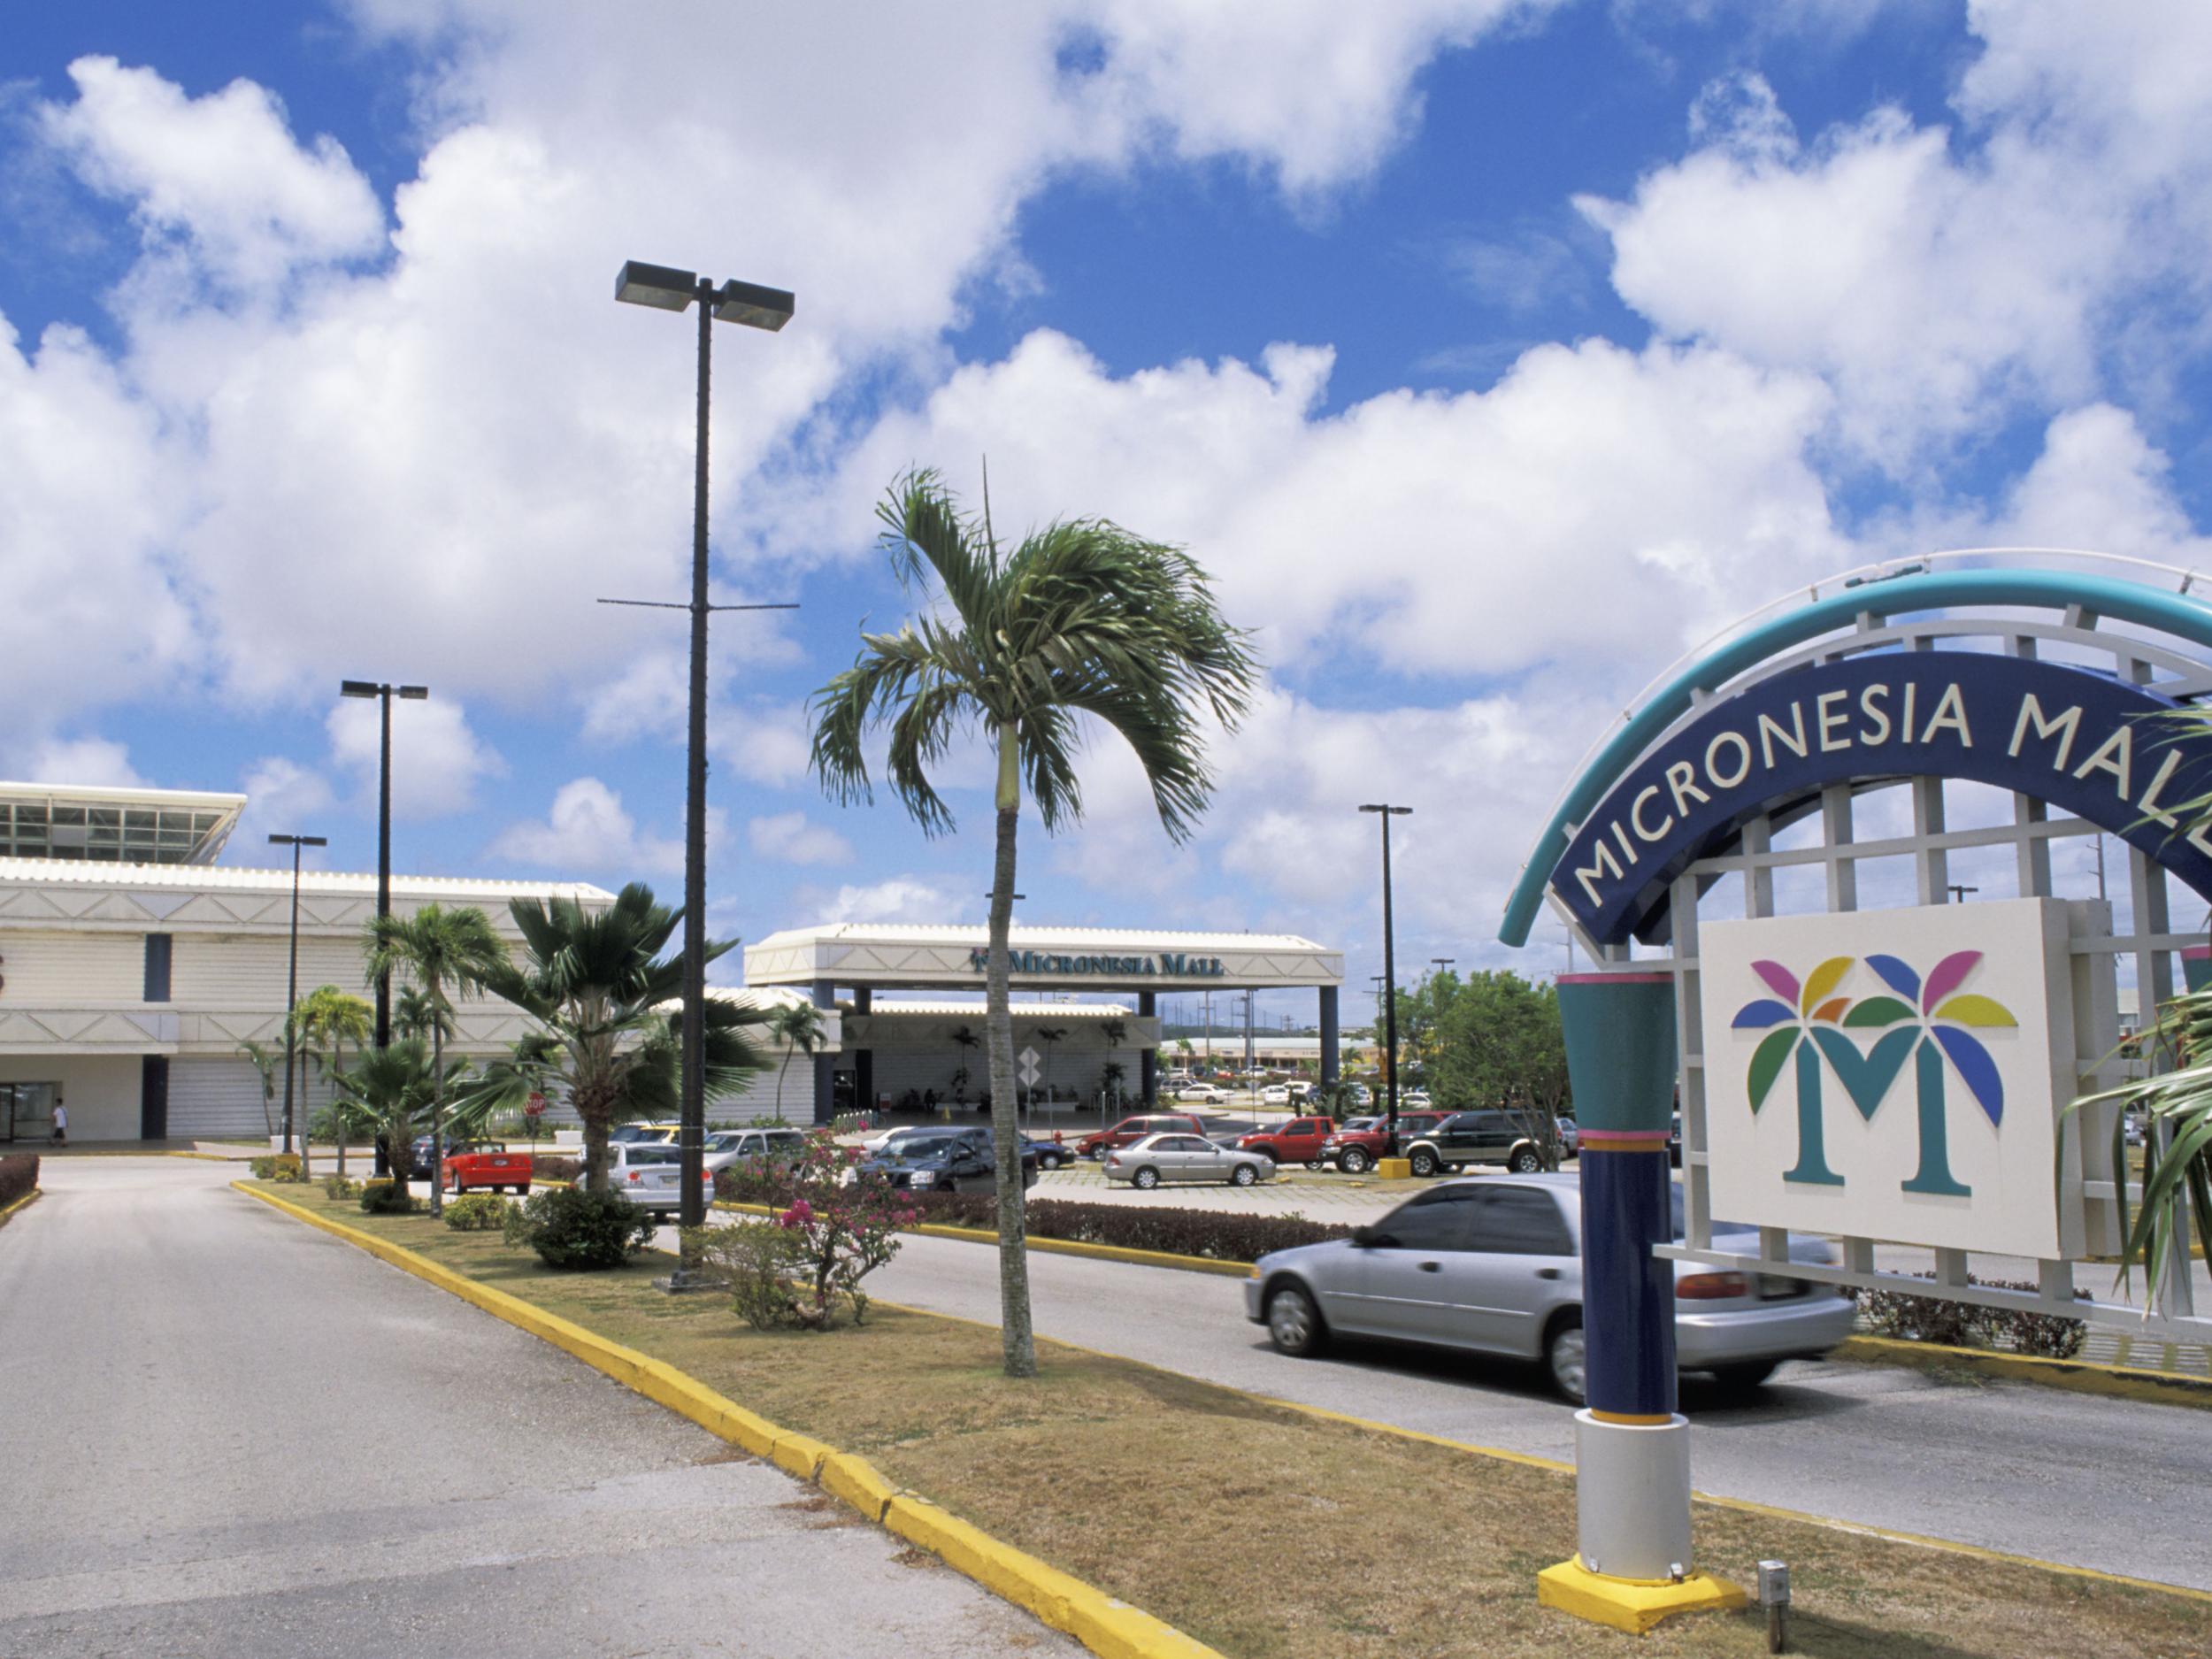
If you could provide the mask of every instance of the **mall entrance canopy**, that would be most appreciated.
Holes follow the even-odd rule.
[[[1322,1078],[1332,1081],[1338,1074],[1339,992],[1343,974],[1342,953],[1295,935],[1056,927],[1017,925],[1010,934],[1014,991],[1091,993],[1133,999],[1142,1039],[1140,1075],[1143,1099],[1156,1100],[1157,996],[1162,993],[1313,988],[1317,995]],[[984,926],[844,924],[784,930],[746,948],[746,983],[750,987],[786,987],[802,990],[823,1010],[837,1008],[841,993],[849,994],[858,1041],[878,991],[984,992],[987,933]],[[833,1114],[838,1056],[815,1056],[815,1117],[824,1122]],[[857,1102],[874,1103],[874,1050],[856,1043],[849,1057]],[[1024,1017],[1035,1011],[1032,1004],[1017,1002]]]

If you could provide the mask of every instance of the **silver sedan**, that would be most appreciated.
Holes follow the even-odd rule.
[[[1260,1155],[1222,1147],[1201,1136],[1185,1133],[1156,1133],[1106,1154],[1103,1171],[1108,1182],[1125,1182],[1145,1191],[1170,1183],[1223,1182],[1247,1187],[1271,1175],[1273,1162]]]
[[[1267,1326],[1276,1348],[1295,1356],[1314,1353],[1333,1335],[1397,1339],[1541,1362],[1557,1392],[1579,1405],[1586,1392],[1578,1177],[1557,1173],[1455,1180],[1429,1189],[1350,1239],[1301,1247],[1261,1257],[1246,1284],[1247,1317]],[[1786,1359],[1819,1356],[1852,1333],[1855,1310],[1848,1293],[1786,1276],[1750,1275],[1675,1262],[1678,1368],[1713,1373],[1725,1386],[1755,1388]],[[1832,1263],[1835,1251],[1824,1240],[1792,1235],[1791,1259]],[[1682,1237],[1679,1187],[1674,1188],[1676,1237]]]

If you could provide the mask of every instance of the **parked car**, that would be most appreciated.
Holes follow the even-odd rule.
[[[1572,1117],[1562,1115],[1556,1120],[1562,1148],[1563,1157],[1571,1158],[1578,1156],[1578,1126]]]
[[[1426,1178],[1472,1164],[1500,1164],[1517,1173],[1533,1173],[1544,1168],[1544,1151],[1528,1118],[1507,1110],[1487,1110],[1454,1113],[1409,1138],[1402,1130],[1401,1145],[1416,1177]]]
[[[661,1212],[680,1207],[680,1152],[675,1146],[657,1143],[611,1141],[608,1150],[608,1187],[646,1209]]]
[[[1303,1102],[1311,1097],[1314,1085],[1310,1080],[1294,1079],[1284,1086],[1292,1102]]]
[[[1268,1085],[1261,1090],[1259,1096],[1260,1102],[1264,1105],[1288,1106],[1294,1099],[1290,1086],[1278,1083]]]
[[[918,1136],[944,1133],[948,1125],[938,1123],[900,1126],[879,1131],[864,1137],[860,1144],[864,1152],[877,1154],[899,1141]]]
[[[656,1144],[672,1143],[681,1125],[670,1122],[648,1123],[633,1122],[615,1125],[609,1133],[610,1144]]]
[[[1298,1118],[1256,1130],[1240,1137],[1235,1143],[1240,1149],[1262,1154],[1276,1164],[1313,1164],[1319,1157],[1323,1145],[1336,1132],[1334,1124],[1327,1118]]]
[[[449,1150],[443,1163],[440,1183],[446,1191],[457,1194],[468,1190],[508,1191],[525,1195],[530,1191],[534,1161],[529,1151],[510,1152],[501,1149]]]
[[[943,1191],[992,1191],[996,1184],[996,1163],[990,1129],[979,1126],[942,1130],[933,1136],[910,1138],[895,1144],[877,1157],[865,1160],[858,1166],[864,1173],[881,1174],[894,1187]],[[1025,1146],[1022,1161],[1025,1187],[1035,1185],[1039,1156]]]
[[[1076,1160],[1077,1155],[1071,1144],[1057,1141],[1042,1141],[1025,1136],[1021,1140],[1025,1155],[1033,1155],[1039,1168],[1048,1171],[1071,1166]]]
[[[1149,1114],[1125,1118],[1109,1128],[1083,1136],[1074,1143],[1077,1156],[1095,1160],[1113,1148],[1125,1146],[1151,1134],[1166,1132],[1183,1133],[1203,1136],[1208,1129],[1199,1118],[1187,1114]]]
[[[1386,1118],[1379,1116],[1349,1120],[1323,1142],[1317,1161],[1325,1165],[1333,1164],[1349,1173],[1359,1174],[1372,1167],[1386,1152]],[[1435,1111],[1408,1114],[1402,1112],[1399,1118],[1399,1141],[1402,1148],[1414,1137],[1450,1114]]]
[[[1402,1111],[1409,1110],[1427,1109],[1432,1106],[1432,1097],[1425,1089],[1416,1088],[1401,1092],[1399,1099]]]
[[[705,1139],[703,1165],[710,1175],[736,1164],[795,1160],[804,1150],[806,1138],[803,1131],[796,1128],[756,1128],[713,1132]]]
[[[1179,1101],[1224,1104],[1234,1098],[1230,1090],[1217,1084],[1206,1082],[1198,1082],[1184,1086],[1177,1091],[1176,1098]]]
[[[424,1135],[415,1139],[410,1148],[410,1179],[430,1179],[441,1173],[434,1152],[434,1137]],[[498,1148],[499,1143],[487,1141],[458,1139],[447,1137],[444,1146],[444,1154],[449,1159],[456,1156]]]
[[[1277,1349],[1294,1356],[1313,1355],[1333,1336],[1387,1338],[1541,1362],[1555,1389],[1578,1406],[1586,1397],[1578,1177],[1555,1173],[1456,1179],[1420,1194],[1353,1237],[1263,1256],[1246,1284],[1246,1316],[1266,1327]],[[1852,1332],[1856,1308],[1849,1294],[1793,1278],[1715,1271],[1695,1263],[1674,1262],[1678,1369],[1710,1373],[1729,1387],[1755,1388],[1785,1360],[1822,1356]],[[1791,1235],[1791,1259],[1832,1263],[1836,1255],[1825,1240]],[[1681,1189],[1674,1192],[1675,1237],[1683,1238]],[[1716,1234],[1750,1231],[1716,1222]]]
[[[1273,1172],[1273,1163],[1260,1155],[1219,1146],[1200,1135],[1171,1133],[1149,1135],[1128,1146],[1108,1151],[1104,1159],[1104,1173],[1109,1183],[1125,1182],[1143,1191],[1166,1184],[1221,1181],[1248,1187]]]

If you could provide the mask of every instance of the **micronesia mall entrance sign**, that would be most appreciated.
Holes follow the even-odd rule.
[[[2193,572],[2085,553],[1963,552],[1847,574],[1750,617],[1646,691],[1570,785],[1509,902],[1501,940],[1518,947],[1548,902],[1596,964],[1558,981],[1580,1145],[1586,1407],[1577,1414],[1578,1555],[1539,1574],[1545,1603],[1632,1630],[1678,1611],[1741,1604],[1742,1592],[1694,1571],[1690,1545],[1688,1423],[1676,1409],[1676,1265],[1820,1285],[1887,1289],[2108,1322],[2200,1341],[2212,1331],[2193,1308],[2185,1256],[2152,1309],[2076,1299],[2073,1264],[2118,1246],[2113,1109],[2070,1103],[2120,1080],[2117,965],[2131,966],[2144,1025],[2175,988],[2181,954],[2204,933],[2173,930],[2169,879],[2212,902],[2212,836],[2194,820],[2212,791],[2212,727],[2177,715],[2212,698],[2212,604],[2192,595]],[[2117,887],[2067,880],[2055,848],[2100,833],[2129,848]],[[1910,863],[1914,904],[1862,909],[1862,865]],[[2040,1263],[2033,1291],[1975,1283],[1970,1253],[2026,1256]],[[1934,1279],[1876,1268],[1876,1242],[1931,1249]],[[1910,814],[1886,810],[1862,838],[1858,803],[1901,790]],[[1671,1199],[1668,1139],[1679,1110],[1684,1194]],[[1824,1262],[1790,1248],[1792,1232],[1837,1240]],[[1801,879],[1778,902],[1778,875],[1817,876],[1823,904]],[[1969,821],[1952,826],[1946,787],[1962,787]],[[1953,882],[1952,859],[1978,858],[1967,882]]]

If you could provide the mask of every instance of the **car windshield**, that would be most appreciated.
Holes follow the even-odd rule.
[[[942,1156],[959,1143],[952,1137],[940,1136],[936,1137],[916,1137],[901,1141],[890,1150],[901,1159],[921,1159]]]

